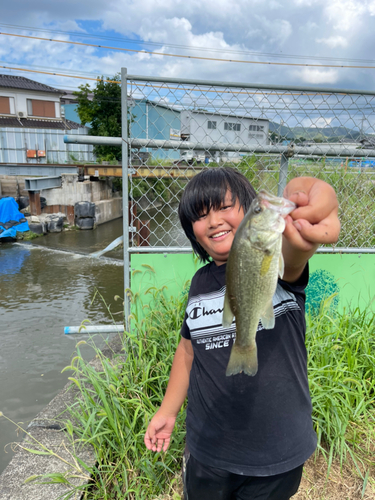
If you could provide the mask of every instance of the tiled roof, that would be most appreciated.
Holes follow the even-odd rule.
[[[19,119],[11,117],[0,117],[0,127],[27,128],[57,129],[61,130],[65,130],[78,129],[83,127],[82,125],[77,123],[70,120],[49,120],[37,119],[21,118]]]
[[[9,75],[4,74],[0,74],[0,87],[13,88],[28,90],[48,92],[62,94],[65,92],[44,84],[37,82],[21,76]]]

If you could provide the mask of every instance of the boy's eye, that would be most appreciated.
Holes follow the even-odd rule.
[[[233,207],[231,206],[233,205],[225,205],[223,206],[222,206],[220,210],[225,210]]]

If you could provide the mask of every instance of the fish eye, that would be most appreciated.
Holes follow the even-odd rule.
[[[262,208],[258,205],[255,207],[254,206],[254,211],[257,215],[258,214],[262,212]]]

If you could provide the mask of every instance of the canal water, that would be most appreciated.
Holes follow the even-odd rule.
[[[93,324],[113,324],[112,315],[117,323],[122,323],[122,301],[114,301],[115,295],[123,296],[123,273],[122,250],[116,250],[98,259],[92,258],[88,254],[104,248],[122,233],[122,218],[99,226],[94,231],[65,231],[61,233],[51,233],[27,243],[4,243],[0,245],[0,411],[16,422],[23,422],[25,426],[41,411],[66,383],[71,373],[60,371],[71,362],[77,341],[88,338],[85,334],[72,336],[64,335],[64,326],[77,326],[86,318]],[[151,221],[151,230],[160,237],[165,235],[165,241],[182,244],[187,242],[179,227],[176,214],[173,210],[161,226],[152,213],[146,214]],[[0,416],[0,474],[13,456],[9,443],[17,440],[16,427]],[[81,349],[86,360],[93,358],[93,349],[83,345]],[[95,342],[99,347],[108,338],[96,334]],[[152,234],[151,243],[156,238]]]

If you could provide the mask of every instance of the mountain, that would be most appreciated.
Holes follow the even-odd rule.
[[[305,127],[299,126],[290,128],[286,126],[270,121],[269,126],[270,133],[274,133],[283,137],[289,140],[298,140],[296,139],[312,140],[317,139],[323,142],[337,142],[341,140],[359,140],[362,134],[358,131],[341,126],[334,127],[330,126],[324,127]]]

